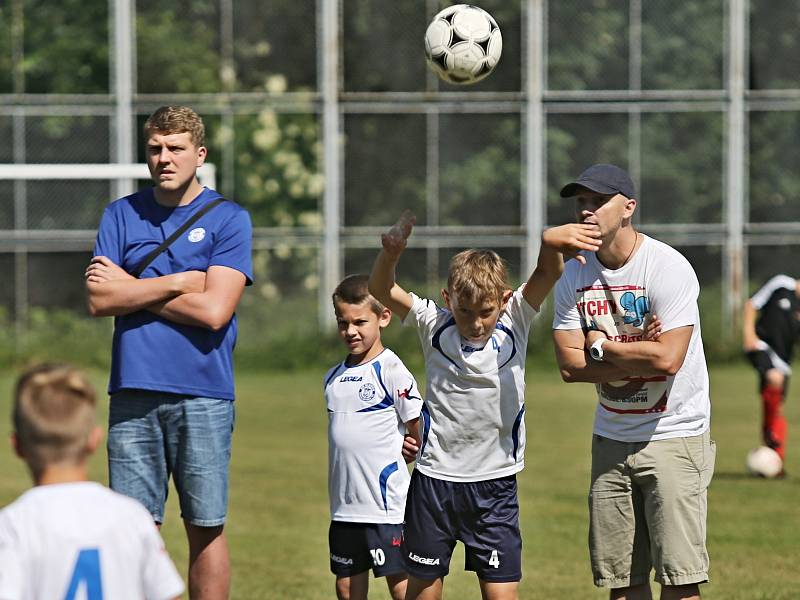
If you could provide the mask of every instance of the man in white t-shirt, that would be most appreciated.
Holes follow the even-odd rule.
[[[95,424],[95,393],[85,377],[73,368],[62,365],[43,365],[27,371],[17,382],[13,413],[15,450],[29,467],[36,486],[0,512],[0,600],[64,600],[112,598],[116,600],[169,600],[181,597],[184,585],[171,560],[149,512],[136,501],[87,480],[87,459],[102,439],[102,430]]]
[[[593,165],[560,191],[562,197],[575,199],[578,222],[599,226],[603,243],[598,253],[585,253],[585,264],[568,263],[555,291],[554,343],[562,378],[567,382],[594,382],[598,398],[594,428],[590,498],[590,553],[595,586],[611,588],[610,599],[650,600],[649,574],[652,568],[662,588],[661,600],[700,598],[699,584],[708,581],[708,555],[705,547],[707,488],[713,474],[715,447],[709,433],[710,406],[707,370],[702,343],[698,307],[699,283],[692,267],[682,255],[668,245],[635,231],[631,221],[637,205],[633,183],[625,171],[610,164]]]

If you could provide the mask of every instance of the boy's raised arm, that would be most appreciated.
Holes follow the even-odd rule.
[[[416,219],[411,211],[405,210],[398,220],[386,233],[381,235],[382,248],[375,261],[369,279],[369,290],[372,295],[385,306],[389,308],[402,319],[406,317],[412,306],[413,301],[411,296],[395,282],[395,269],[401,255],[405,249]]]
[[[523,295],[528,303],[538,311],[544,300],[563,271],[563,261],[562,254],[577,259],[581,264],[585,264],[585,258],[577,253],[583,250],[595,252],[599,249],[601,244],[599,228],[595,225],[572,223],[543,230],[540,249],[537,265],[526,284]]]

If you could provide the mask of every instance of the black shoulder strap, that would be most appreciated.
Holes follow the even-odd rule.
[[[148,254],[131,274],[138,278],[148,265],[167,248],[191,226],[212,209],[226,199],[218,198],[207,204],[196,212],[156,248]]]

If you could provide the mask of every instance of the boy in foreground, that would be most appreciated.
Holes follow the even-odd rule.
[[[136,501],[87,480],[87,461],[102,439],[102,430],[95,424],[95,392],[83,375],[73,368],[63,365],[43,365],[27,371],[18,380],[14,399],[12,443],[16,452],[27,464],[35,486],[0,512],[0,600],[41,600],[86,598],[93,600],[112,598],[119,600],[164,600],[178,598],[185,588],[148,511]]]
[[[508,285],[505,262],[492,250],[465,250],[451,259],[447,288],[442,292],[446,308],[438,308],[433,301],[408,292],[395,283],[395,269],[416,221],[408,210],[382,238],[382,249],[376,260],[368,285],[373,295],[408,324],[417,328],[424,352],[428,384],[423,409],[423,436],[409,490],[402,552],[409,578],[406,600],[437,600],[442,597],[443,579],[448,573],[452,550],[459,539],[465,546],[465,569],[477,572],[483,600],[516,600],[521,576],[521,543],[516,475],[524,466],[524,373],[527,340],[532,320],[564,268],[560,252],[595,251],[599,248],[597,228],[589,225],[569,225],[545,230],[537,266],[526,283],[513,292]]]
[[[340,338],[350,352],[345,360],[328,371],[324,381],[324,392],[329,418],[329,493],[331,513],[329,536],[331,570],[336,576],[336,591],[338,600],[366,600],[369,586],[369,568],[377,578],[385,576],[393,600],[402,600],[405,596],[407,579],[400,550],[405,502],[410,477],[401,453],[406,431],[415,440],[419,440],[418,422],[422,403],[415,379],[397,356],[381,344],[381,329],[391,322],[391,311],[369,295],[367,275],[354,275],[343,279],[332,295]]]

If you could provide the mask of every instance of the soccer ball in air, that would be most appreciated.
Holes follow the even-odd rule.
[[[747,456],[746,465],[748,472],[753,475],[768,478],[772,478],[780,474],[783,468],[782,460],[776,451],[766,446],[762,446],[750,451]]]
[[[459,4],[443,9],[433,19],[425,32],[425,51],[428,65],[442,80],[454,84],[472,84],[485,78],[493,71],[499,60],[502,52],[502,39],[500,29],[492,16],[477,6]]]

